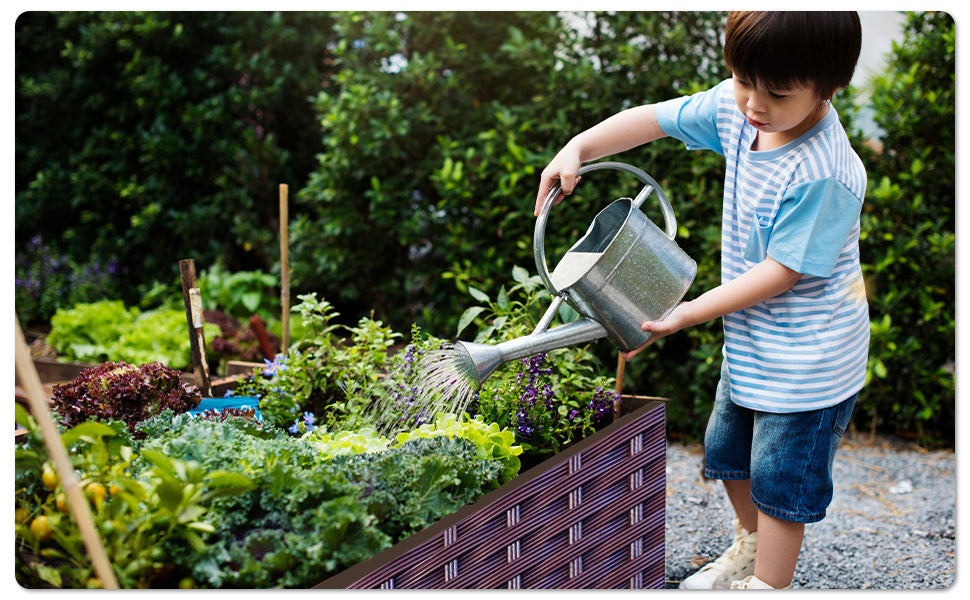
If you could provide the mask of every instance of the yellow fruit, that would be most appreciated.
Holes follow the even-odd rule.
[[[68,506],[66,500],[65,494],[63,492],[56,495],[55,504],[57,508],[60,512],[67,513],[68,511]]]
[[[102,585],[100,579],[96,577],[90,577],[87,582],[87,587],[90,589],[98,589],[102,588]]]
[[[31,532],[39,541],[44,542],[51,538],[53,532],[48,525],[46,516],[41,515],[37,517],[31,522],[30,527]]]
[[[42,482],[45,488],[52,491],[57,487],[58,481],[57,475],[51,466],[45,463],[43,467],[42,478]]]
[[[118,493],[122,490],[121,489],[117,484],[112,483],[109,488],[108,491],[109,495],[113,497]]]
[[[104,501],[107,495],[107,490],[101,483],[93,482],[87,485],[85,489],[86,496],[98,507]]]
[[[26,521],[29,516],[29,511],[24,508],[17,508],[15,511],[15,520],[17,524],[21,524],[26,522]]]

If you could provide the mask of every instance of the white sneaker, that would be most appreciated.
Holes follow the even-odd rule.
[[[732,583],[753,575],[757,540],[757,532],[749,532],[742,527],[738,519],[734,519],[732,523],[735,535],[733,544],[716,560],[707,564],[691,576],[684,579],[678,586],[682,589],[729,589]]]
[[[777,589],[791,589],[791,584],[783,588],[775,588],[763,581],[752,575],[745,578],[739,581],[735,581],[731,584],[730,589],[756,589],[760,590]]]

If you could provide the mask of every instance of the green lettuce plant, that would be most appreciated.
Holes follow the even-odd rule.
[[[102,300],[94,302],[77,304],[69,308],[58,309],[51,319],[51,330],[47,340],[61,358],[71,361],[94,363],[109,361],[122,361],[135,364],[156,361],[180,370],[191,365],[191,349],[185,311],[164,306],[142,311],[137,307],[126,307],[121,300]],[[218,328],[211,326],[203,329],[207,346],[219,333]]]

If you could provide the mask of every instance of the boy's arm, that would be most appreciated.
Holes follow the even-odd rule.
[[[681,303],[662,321],[647,321],[642,324],[642,329],[654,334],[643,346],[622,355],[626,359],[630,359],[658,339],[687,327],[699,324],[749,307],[784,293],[800,278],[801,274],[768,257],[750,270],[731,281],[711,289],[692,301]]]
[[[560,151],[547,166],[542,173],[534,211],[535,216],[539,215],[544,201],[555,181],[559,180],[564,196],[572,192],[577,180],[577,172],[583,163],[624,151],[666,136],[660,127],[657,118],[655,105],[650,104],[631,108],[616,114],[572,138]],[[555,200],[559,203],[561,196]]]

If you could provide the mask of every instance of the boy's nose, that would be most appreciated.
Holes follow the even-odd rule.
[[[764,112],[766,109],[766,103],[760,95],[756,93],[753,93],[748,96],[747,107],[753,111],[758,112]]]

